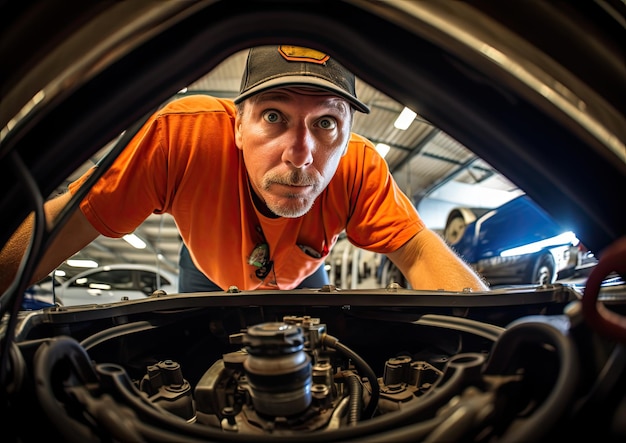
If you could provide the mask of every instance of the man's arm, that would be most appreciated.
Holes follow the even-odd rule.
[[[410,283],[413,289],[460,291],[469,288],[473,291],[487,291],[488,287],[482,279],[459,257],[451,250],[439,235],[429,229],[425,228],[395,252],[387,254],[388,258],[397,266]]]
[[[100,234],[91,225],[80,210],[76,210],[70,217],[68,221],[60,230],[58,234],[44,252],[42,259],[38,264],[30,283],[34,283],[42,279],[66,259],[70,257],[95,239]],[[33,227],[33,218],[32,213],[22,224],[9,240],[0,252],[0,294],[4,291],[11,283],[16,274],[23,256],[28,246]],[[51,222],[57,218],[71,198],[71,194],[69,192],[48,201],[44,205],[47,225],[51,227]]]

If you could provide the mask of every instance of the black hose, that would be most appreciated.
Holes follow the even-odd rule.
[[[34,357],[34,368],[33,373],[35,384],[35,392],[41,408],[62,436],[64,441],[80,443],[94,440],[94,434],[91,428],[85,424],[73,419],[68,412],[67,408],[57,396],[61,391],[58,386],[66,381],[54,375],[58,368],[69,363],[72,375],[75,379],[74,383],[86,384],[97,382],[97,378],[90,365],[90,360],[86,352],[74,339],[67,337],[60,337],[50,341],[42,343],[37,350]]]
[[[18,314],[22,304],[24,293],[36,268],[37,262],[42,254],[42,247],[45,243],[46,225],[43,197],[35,179],[26,166],[23,160],[15,151],[11,151],[8,155],[18,173],[18,177],[25,186],[34,206],[33,227],[29,244],[20,263],[16,274],[8,288],[0,296],[0,319],[10,308],[11,312],[6,323],[4,336],[0,340],[0,384],[5,387],[11,371],[9,355],[14,337]]]
[[[348,424],[350,426],[355,426],[360,421],[362,404],[362,388],[360,378],[355,374],[351,372],[347,375],[347,380],[349,388],[349,401]]]
[[[338,339],[329,335],[324,335],[322,338],[322,344],[331,348],[335,349],[353,361],[360,373],[363,373],[370,383],[371,395],[367,406],[364,411],[363,416],[367,419],[372,418],[377,408],[380,395],[380,391],[377,378],[374,372],[368,364],[356,353],[344,345],[340,343]]]
[[[559,364],[559,370],[550,393],[532,415],[526,419],[524,425],[512,427],[502,437],[502,441],[517,442],[537,441],[551,429],[572,405],[572,400],[580,381],[579,358],[576,346],[571,339],[545,320],[541,322],[537,316],[537,321],[526,322],[522,319],[511,324],[495,345],[484,371],[485,374],[504,374],[516,371],[517,367],[511,364],[517,360],[516,356],[522,344],[532,344],[543,347],[548,344],[553,347],[558,358]]]

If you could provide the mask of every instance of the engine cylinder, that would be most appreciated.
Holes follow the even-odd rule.
[[[257,413],[273,416],[289,416],[301,413],[308,408],[311,403],[311,390],[312,380],[311,359],[304,350],[304,337],[301,327],[278,322],[271,322],[254,326],[248,329],[245,340],[248,356],[243,365],[248,379],[252,401]]]

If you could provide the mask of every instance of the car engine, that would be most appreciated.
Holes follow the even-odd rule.
[[[5,417],[16,423],[15,441],[39,441],[41,427],[65,441],[238,441],[316,441],[549,441],[558,436],[575,438],[586,430],[590,419],[594,424],[594,434],[604,441],[620,441],[626,434],[619,416],[626,406],[626,354],[623,343],[598,336],[583,319],[579,292],[561,285],[548,285],[486,296],[442,295],[397,289],[365,291],[296,291],[292,294],[237,293],[155,294],[151,298],[97,306],[55,307],[24,314],[17,325],[10,353]],[[623,303],[612,307],[619,313]]]
[[[390,358],[385,362],[383,377],[377,378],[372,368],[358,355],[326,332],[326,326],[313,317],[288,317],[284,321],[258,324],[230,337],[231,342],[243,344],[243,349],[225,354],[203,374],[192,395],[190,385],[184,380],[179,364],[170,360],[160,362],[149,367],[138,388],[167,410],[188,420],[234,432],[279,434],[337,429],[344,426],[353,426],[364,419],[372,418],[376,411],[381,414],[399,410],[402,405],[418,398],[443,372],[425,361],[415,361],[408,355]],[[484,361],[484,357],[479,355],[471,358],[477,365]]]

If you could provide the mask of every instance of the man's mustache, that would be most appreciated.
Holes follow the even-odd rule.
[[[277,184],[291,186],[314,186],[319,183],[316,176],[308,174],[299,170],[295,170],[286,175],[283,175],[275,173],[270,173],[265,176],[263,181],[265,189],[273,184]]]

